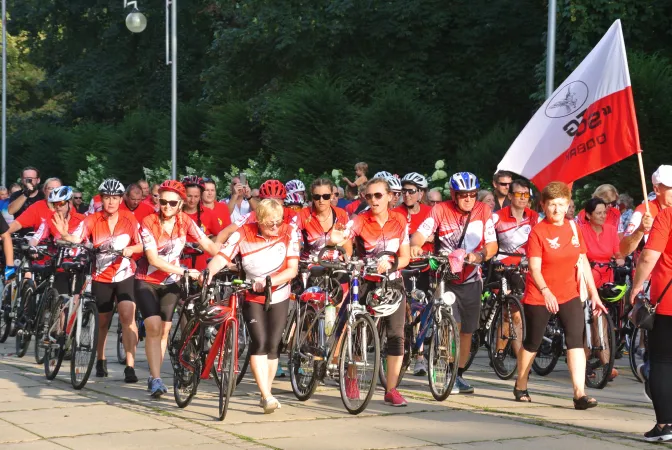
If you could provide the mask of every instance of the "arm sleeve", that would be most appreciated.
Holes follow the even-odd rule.
[[[33,237],[37,242],[41,242],[41,241],[46,239],[49,238],[50,234],[50,230],[46,220],[43,220],[40,225],[35,232],[33,236]]]
[[[671,229],[671,224],[669,210],[667,209],[657,215],[655,219],[646,244],[644,248],[660,252],[664,252],[667,246]]]
[[[90,226],[91,220],[88,219],[89,215],[85,220],[81,221],[77,228],[76,228],[72,234],[72,236],[82,241],[89,237],[90,231]]]

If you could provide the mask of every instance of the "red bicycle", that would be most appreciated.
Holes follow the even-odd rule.
[[[188,297],[181,309],[177,324],[173,330],[168,349],[174,373],[174,395],[177,406],[181,408],[188,406],[195,395],[200,380],[210,379],[211,373],[219,389],[219,421],[224,420],[236,383],[238,348],[238,319],[237,308],[244,302],[245,291],[252,288],[252,283],[238,279],[227,281],[221,279],[230,274],[225,270],[213,276],[208,284],[209,274],[207,268],[203,273],[204,284],[199,297]],[[267,280],[267,303],[270,298],[270,276]]]

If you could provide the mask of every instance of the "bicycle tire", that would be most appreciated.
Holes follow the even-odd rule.
[[[450,394],[456,379],[459,365],[460,341],[460,337],[455,319],[447,310],[443,310],[440,323],[435,320],[432,336],[429,343],[428,371],[429,389],[436,401],[444,401]],[[443,364],[446,368],[446,374],[442,383],[437,381],[437,367],[442,359],[447,359]],[[450,379],[446,382],[445,378],[450,372]],[[441,357],[442,350],[445,358]]]
[[[386,329],[387,327],[384,321],[380,320],[378,323],[380,346],[381,346],[380,355],[381,353],[380,359],[379,380],[383,389],[387,389],[387,342]],[[404,355],[396,387],[400,385],[410,365],[411,357],[411,346],[413,341],[413,337],[409,335],[408,330],[405,329],[404,350]],[[408,324],[404,323],[405,328],[408,326]]]
[[[644,381],[640,376],[637,369],[640,363],[641,364],[647,361],[645,356],[640,359],[639,355],[637,353],[641,339],[645,339],[645,344],[647,338],[646,334],[639,328],[634,327],[632,334],[630,338],[629,351],[629,362],[631,370],[635,377],[640,383]]]
[[[473,362],[475,357],[479,350],[481,345],[481,330],[479,329],[472,334],[472,340],[470,350],[470,354],[469,358],[464,367],[464,371],[467,371]]]
[[[54,300],[52,299],[57,299],[59,295],[57,290],[54,288],[48,288],[41,298],[38,306],[34,330],[35,339],[34,342],[34,356],[37,364],[43,364],[46,353],[46,347],[44,344],[44,338],[51,313],[51,305]]]
[[[71,384],[75,390],[80,390],[85,386],[89,378],[96,359],[96,351],[98,339],[98,333],[99,317],[97,305],[93,298],[86,296],[82,296],[79,301],[84,303],[82,306],[82,318],[81,333],[78,340],[75,328],[72,346],[71,368],[70,372],[71,378]],[[81,354],[81,364],[78,363]],[[84,352],[88,348],[88,355]]]
[[[233,322],[226,322],[226,334],[222,343],[222,348],[220,353],[221,369],[219,372],[219,413],[218,420],[223,421],[227,413],[230,399],[233,394],[236,384],[234,352],[235,343],[237,339],[236,332]]]
[[[603,389],[607,384],[611,375],[614,364],[615,354],[615,333],[613,321],[608,314],[602,314],[597,317],[593,317],[593,321],[597,320],[599,326],[605,327],[606,325],[604,344],[608,345],[608,349],[597,350],[592,349],[587,360],[586,386],[597,389]],[[594,378],[589,376],[589,370],[592,368],[593,373],[597,368],[599,371]],[[602,359],[599,366],[597,361],[591,362],[594,359]],[[587,339],[584,333],[584,349],[587,344],[586,339]],[[607,356],[604,352],[608,352]],[[606,358],[608,362],[604,362]],[[592,357],[595,353],[595,358]]]
[[[189,370],[180,363],[179,358],[179,354],[182,349],[184,343],[183,341],[182,330],[192,330],[195,324],[195,319],[191,318],[186,324],[184,328],[180,328],[178,319],[178,325],[173,333],[173,337],[170,343],[170,354],[174,375],[173,385],[174,389],[174,396],[176,403],[179,408],[186,408],[191,402],[197,391],[198,382],[200,373],[200,363],[201,359],[197,340],[198,330],[192,335],[190,341],[185,348],[185,351],[189,351],[196,354],[193,359],[187,356],[186,360],[193,360],[195,371],[193,372]]]
[[[29,347],[31,339],[31,331],[27,323],[22,329],[18,330],[15,336],[16,352],[15,356],[19,358],[24,357]],[[35,292],[34,287],[30,284],[25,284],[23,292],[20,312],[18,316],[23,320],[17,322],[17,324],[31,319],[28,315],[28,309],[31,302],[35,302]]]
[[[517,311],[520,315],[520,330],[516,330],[516,339],[522,344],[526,331],[526,324],[522,305],[519,299],[515,296],[506,296],[501,304],[497,306],[494,318],[489,331],[489,340],[491,344],[488,350],[490,360],[494,371],[498,378],[505,380],[511,379],[516,372],[517,368],[517,356],[513,347],[513,342],[510,338],[511,333],[511,328],[508,320],[504,323],[503,311],[506,305],[508,310],[514,315]],[[502,335],[506,336],[506,343],[503,352],[504,360],[498,361],[498,355],[496,351],[497,343],[499,339],[498,332],[500,324],[503,330],[509,330],[506,334],[502,331]],[[509,360],[513,360],[514,364],[507,367],[504,363]],[[500,367],[499,362],[503,363]]]
[[[10,334],[12,326],[11,309],[12,308],[11,304],[12,300],[11,295],[14,282],[4,285],[0,299],[0,343],[5,343]]]
[[[318,334],[316,316],[315,310],[309,307],[304,307],[305,311],[301,315],[301,324],[297,324],[294,328],[294,336],[291,342],[288,367],[291,387],[294,394],[298,400],[303,401],[310,399],[316,390],[318,383],[318,368],[319,362],[310,357],[303,359],[302,355],[305,351],[318,348]],[[298,313],[294,318],[298,318]]]
[[[562,342],[563,342],[562,336],[548,335],[549,328],[548,325],[544,333],[544,338],[541,343],[532,364],[532,368],[537,375],[541,376],[545,376],[551,373],[554,369],[558,361],[562,354],[563,348]],[[557,316],[554,320],[558,321]]]
[[[55,301],[53,301],[48,306],[51,310],[50,320],[47,329],[48,334],[52,329],[56,331],[57,337],[56,342],[48,346],[45,352],[44,365],[45,375],[48,380],[53,380],[57,375],[59,371],[65,354],[64,347],[66,338],[62,329],[56,322],[60,322],[63,311],[61,310],[58,296]]]
[[[17,296],[11,311],[14,313],[14,325],[10,332],[10,337],[16,337],[18,330],[17,326],[20,322],[24,313],[25,306],[24,297],[24,292],[26,288],[32,280],[28,279],[23,279],[17,288],[16,293]]]
[[[125,348],[123,342],[123,333],[121,323],[118,323],[117,330],[117,341],[116,345],[117,361],[120,365],[124,365],[125,367],[127,361]]]
[[[358,314],[351,328],[347,325],[345,331],[347,333],[341,343],[339,354],[339,383],[341,398],[346,409],[350,414],[357,415],[366,409],[374,393],[380,365],[380,342],[376,327],[371,317],[367,314]],[[348,397],[347,381],[365,381],[363,377],[357,376],[353,379],[347,376],[351,365],[357,370],[358,365],[367,368],[371,366],[373,370],[368,380],[368,384],[363,400],[359,383],[357,387],[358,395],[357,399]],[[350,339],[351,348],[355,351],[365,349],[358,362],[355,356],[353,362],[349,361],[348,350],[344,347]],[[366,341],[369,337],[373,340],[372,344]],[[372,354],[370,359],[367,354],[372,350]],[[363,364],[361,359],[366,359]]]
[[[250,336],[241,310],[238,314],[238,370],[236,378],[236,385],[240,384],[246,373],[250,360],[251,355],[249,351],[250,347]]]

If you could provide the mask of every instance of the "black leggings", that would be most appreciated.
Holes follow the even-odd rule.
[[[404,356],[404,328],[406,312],[406,296],[402,279],[397,279],[388,283],[389,287],[397,289],[401,291],[403,296],[401,301],[396,311],[392,314],[383,318],[386,326],[387,348],[387,354],[390,356]],[[367,293],[370,289],[374,289],[380,285],[374,282],[365,280],[360,286],[359,293],[361,302],[365,301]]]
[[[250,355],[267,355],[268,359],[273,360],[278,358],[278,354],[279,346],[288,317],[289,303],[289,299],[278,303],[271,304],[269,311],[264,311],[264,304],[247,301],[243,302],[243,315],[250,337]]]
[[[584,348],[584,337],[585,321],[582,301],[578,297],[565,303],[559,305],[558,317],[565,331],[565,341],[567,349]],[[545,305],[536,305],[524,304],[524,311],[526,323],[526,334],[523,344],[524,349],[532,353],[536,353],[540,346],[551,314],[547,309]]]
[[[649,381],[651,396],[656,416],[656,420],[658,424],[668,424],[672,422],[672,316],[662,315],[656,314],[653,331],[649,332],[649,360],[650,364]]]
[[[176,306],[181,294],[181,289],[179,284],[175,283],[164,285],[154,284],[135,279],[135,293],[136,303],[141,312],[143,319],[155,316],[160,316],[163,322],[171,322],[174,312]]]

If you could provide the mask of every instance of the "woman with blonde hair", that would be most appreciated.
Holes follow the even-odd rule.
[[[617,228],[618,233],[622,235],[623,231],[620,226],[621,218],[621,214],[618,205],[619,194],[616,188],[610,184],[602,184],[596,188],[592,195],[592,198],[598,198],[604,201],[607,207],[605,223],[613,226]],[[579,212],[577,216],[577,222],[581,225],[589,225],[590,222],[586,215],[585,209]]]
[[[492,192],[491,192],[487,190],[479,190],[477,200],[480,202],[484,203],[490,207],[490,209],[494,211],[495,205],[495,198]]]

